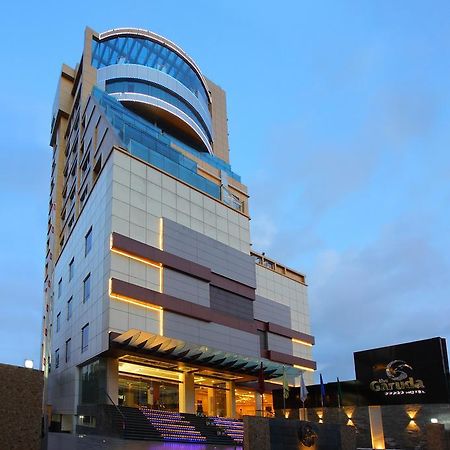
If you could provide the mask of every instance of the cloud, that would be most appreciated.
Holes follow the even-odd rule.
[[[435,246],[430,235],[434,229],[426,223],[405,227],[405,221],[399,220],[385,228],[373,242],[359,249],[348,250],[338,253],[330,249],[318,255],[317,264],[311,275],[310,298],[313,332],[318,336],[315,357],[329,378],[342,375],[353,378],[352,351],[441,335],[449,335],[450,328],[446,321],[439,322],[438,318],[450,316],[447,291],[447,281],[450,265],[444,249]]]
[[[272,246],[274,242],[274,238],[277,234],[277,230],[272,216],[264,211],[252,217],[252,229],[254,238],[252,242],[252,245],[256,251],[263,251],[268,248]]]
[[[374,106],[374,115],[378,116],[377,124],[381,136],[391,150],[399,150],[404,148],[404,145],[417,138],[422,139],[426,137],[434,130],[440,111],[443,107],[442,102],[434,93],[427,89],[418,89],[414,92],[406,90],[403,88],[395,87],[395,88],[380,92]]]

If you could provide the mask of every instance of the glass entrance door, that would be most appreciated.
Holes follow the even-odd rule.
[[[209,416],[219,416],[223,417],[226,416],[226,383],[222,380],[215,379],[207,377],[197,376],[194,378],[195,386],[195,402],[197,414],[203,414]]]
[[[166,381],[139,379],[138,380],[126,377],[119,377],[119,405],[134,407],[145,406],[156,409],[163,409],[171,411],[178,411],[179,405],[179,388],[178,384],[172,383]]]

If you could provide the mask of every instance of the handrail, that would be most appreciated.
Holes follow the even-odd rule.
[[[120,410],[116,404],[112,399],[106,390],[106,389],[103,388],[102,390],[103,390],[108,398],[111,402],[122,417],[122,430],[125,431],[126,427],[126,419],[124,414]]]

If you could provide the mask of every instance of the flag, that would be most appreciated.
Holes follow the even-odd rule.
[[[338,408],[341,408],[342,400],[342,394],[340,382],[339,378],[337,376],[337,388],[338,404]]]
[[[304,403],[306,400],[308,395],[308,391],[305,384],[303,376],[303,372],[301,372],[300,379],[300,400]]]
[[[289,387],[287,378],[286,373],[286,369],[283,365],[283,395],[284,399],[287,399],[289,396]]]
[[[265,391],[264,380],[264,373],[263,364],[261,361],[258,377],[258,392],[262,395],[263,395]]]
[[[323,381],[322,374],[320,374],[320,385],[321,403],[322,407],[324,406],[325,396],[325,387]]]

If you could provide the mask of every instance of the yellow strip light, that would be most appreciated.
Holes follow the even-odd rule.
[[[157,311],[161,311],[162,309],[161,307],[154,305],[148,304],[132,298],[126,296],[118,295],[120,294],[109,293],[110,297],[115,299],[129,303],[134,305],[143,307],[152,310]]]
[[[163,250],[163,219],[164,218],[160,217],[159,232],[159,246],[160,250]]]
[[[160,263],[153,262],[149,260],[136,256],[124,251],[118,250],[112,247],[111,250],[113,252],[129,258],[143,263],[159,269],[162,267],[162,264]]]
[[[310,372],[314,372],[316,370],[305,366],[297,365],[293,365],[293,367],[299,369]]]
[[[295,343],[301,344],[307,346],[311,347],[314,346],[310,343],[306,341],[297,339],[296,338],[292,338],[292,342]]]
[[[159,312],[159,334],[163,337],[163,308],[159,306],[150,304],[143,302],[137,300],[129,297],[118,294],[112,293],[112,278],[109,281],[109,296],[114,299],[145,308],[154,311]]]

